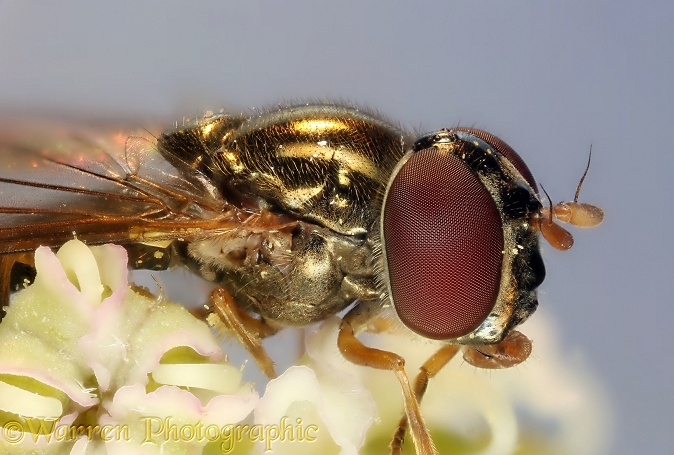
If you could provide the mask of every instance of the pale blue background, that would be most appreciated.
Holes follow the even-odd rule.
[[[413,130],[428,131],[460,122],[485,128],[501,136],[524,156],[537,178],[557,200],[572,197],[591,143],[595,158],[582,195],[605,208],[608,219],[601,228],[577,233],[574,249],[564,254],[545,248],[549,274],[540,301],[558,318],[563,345],[584,352],[607,387],[615,414],[615,440],[610,454],[662,454],[674,451],[672,253],[674,91],[673,87],[674,8],[667,1],[483,1],[381,2],[343,1],[263,2],[259,1],[215,2],[113,1],[104,5],[70,1],[55,3],[0,0],[0,113],[59,113],[79,117],[170,119],[224,106],[242,110],[297,99],[344,99],[371,106]]]

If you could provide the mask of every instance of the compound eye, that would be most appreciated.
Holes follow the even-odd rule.
[[[401,320],[412,330],[426,337],[436,339],[450,339],[468,334],[483,322],[494,306],[499,291],[504,240],[502,224],[498,209],[484,186],[459,158],[448,152],[432,147],[413,154],[393,178],[384,203],[382,230],[392,302]]]
[[[514,167],[519,171],[522,176],[533,189],[537,190],[536,182],[533,175],[524,161],[507,143],[496,136],[483,130],[465,127],[452,128],[452,131],[459,131],[471,134],[481,139],[493,147],[507,159],[511,162]]]

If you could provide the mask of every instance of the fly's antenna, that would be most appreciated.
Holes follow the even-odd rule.
[[[579,193],[585,178],[587,174],[590,167],[591,159],[592,147],[592,143],[590,146],[588,160],[586,168],[578,184],[574,199],[574,203],[578,201]]]

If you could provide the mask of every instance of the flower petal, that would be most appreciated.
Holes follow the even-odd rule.
[[[61,401],[56,398],[40,395],[0,381],[0,410],[22,416],[45,418],[51,419],[58,418],[63,414],[63,407]]]
[[[29,378],[64,392],[70,399],[82,406],[91,406],[97,403],[98,399],[85,384],[90,383],[91,373],[79,351],[77,340],[87,332],[92,311],[91,306],[73,283],[68,280],[67,275],[57,257],[48,248],[39,248],[34,255],[38,272],[34,284],[15,295],[0,328],[0,345],[4,346],[0,353],[0,381],[4,375]],[[94,260],[89,249],[82,250],[69,241],[71,253],[76,248],[86,264]]]
[[[205,446],[209,441],[206,432],[206,427],[213,426],[219,430],[225,426],[239,422],[248,416],[258,402],[258,395],[251,387],[243,386],[234,394],[217,396],[205,405],[190,392],[174,386],[163,386],[148,394],[141,385],[133,385],[120,388],[111,402],[105,404],[110,416],[103,416],[100,420],[102,424],[122,426],[129,428],[130,438],[110,441],[107,445],[110,449],[110,453],[129,453],[128,450],[136,448],[141,445],[149,451],[138,453],[156,453],[148,447],[167,451],[179,449],[186,450]]]

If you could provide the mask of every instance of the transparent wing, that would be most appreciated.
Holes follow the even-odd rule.
[[[84,128],[37,122],[20,122],[0,119],[0,254],[32,250],[41,245],[57,246],[75,237],[92,244],[111,242],[124,243],[181,238],[190,239],[203,238],[214,232],[232,229],[238,224],[230,206],[210,180],[175,155],[169,163],[156,148],[156,139],[145,130],[139,134],[120,128]]]

